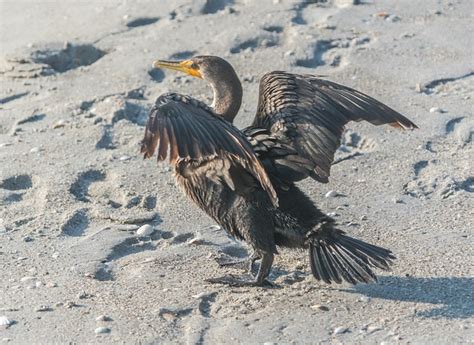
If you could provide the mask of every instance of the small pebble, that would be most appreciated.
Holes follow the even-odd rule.
[[[344,327],[337,327],[336,329],[335,327],[333,334],[335,334],[335,335],[347,333],[349,330],[348,328]]]
[[[425,88],[424,87],[421,83],[416,83],[415,87],[415,91],[419,93],[422,93],[423,92]]]
[[[433,107],[429,109],[429,112],[432,113],[441,113],[444,111],[441,108],[437,107]]]
[[[361,296],[359,299],[359,301],[367,303],[370,302],[371,298],[370,300],[370,297],[366,296]]]
[[[367,329],[367,334],[371,334],[376,332],[382,330],[382,328],[375,326],[369,326]]]
[[[360,220],[367,220],[367,216],[366,215],[362,215],[360,218]]]
[[[328,191],[325,195],[326,198],[331,198],[335,197],[339,195],[336,191],[332,190],[330,191]]]
[[[358,5],[360,2],[360,0],[335,0],[334,2],[337,6],[342,8],[351,6],[352,5]]]
[[[30,276],[26,276],[24,277],[23,277],[19,280],[22,282],[29,282],[33,280],[36,280],[36,277]]]
[[[73,301],[66,301],[68,302],[64,303],[64,306],[69,309],[70,309],[77,306],[77,304]]]
[[[400,35],[400,38],[411,38],[415,36],[415,34],[413,33],[409,33],[405,32]],[[422,92],[421,88],[421,84],[419,83],[417,83],[417,89],[418,87],[419,91],[417,90],[418,92]]]
[[[178,311],[165,308],[160,308],[159,311],[159,315],[165,319],[165,320],[170,321],[174,320],[178,315]]]
[[[99,327],[97,328],[96,328],[94,332],[96,333],[94,334],[106,334],[111,332],[110,328],[104,327]]]
[[[269,47],[273,45],[274,44],[271,40],[265,39],[264,38],[261,42],[261,46],[265,47]]]
[[[399,16],[395,15],[389,15],[389,16],[385,18],[388,21],[393,22],[397,22],[401,20],[401,18]]]
[[[146,224],[138,228],[137,232],[136,232],[138,236],[150,236],[155,231],[153,227],[151,225],[147,224]]]
[[[29,236],[25,236],[21,239],[25,242],[29,242],[33,241],[33,238]]]
[[[46,282],[46,287],[51,288],[57,287],[58,286],[57,283],[52,282],[48,282],[47,284]]]
[[[108,316],[104,315],[99,315],[101,316],[96,317],[96,321],[100,322],[101,321],[112,321],[112,318]]]
[[[121,161],[127,161],[131,159],[131,157],[127,155],[123,155],[125,156],[122,156],[118,159]]]
[[[0,330],[3,326],[3,328],[7,328],[11,326],[13,323],[13,321],[9,319],[5,316],[0,316]]]
[[[53,123],[53,129],[61,128],[65,126],[66,122],[65,120],[61,120],[57,121],[54,125]]]
[[[328,311],[329,311],[329,308],[327,306],[321,305],[313,305],[312,304],[311,309],[315,310]]]
[[[30,153],[38,153],[40,150],[40,148],[38,147],[34,147],[30,149]]]
[[[188,244],[193,245],[200,245],[204,243],[204,240],[203,239],[199,237],[196,237],[194,238],[189,241],[188,240]]]
[[[207,296],[209,294],[207,293],[204,292],[191,296],[196,299],[201,299]]]
[[[221,227],[218,225],[212,225],[207,228],[212,231],[216,231],[221,230]]]
[[[88,299],[94,297],[93,295],[88,293],[84,291],[83,291],[77,295],[77,298],[80,299]]]
[[[37,312],[43,312],[52,311],[52,309],[48,306],[46,305],[42,305],[38,307],[34,310]]]
[[[379,17],[384,19],[388,17],[390,15],[386,12],[383,11],[381,12],[376,13],[372,16],[377,17]]]

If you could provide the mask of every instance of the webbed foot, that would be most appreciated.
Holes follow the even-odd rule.
[[[254,277],[252,273],[244,276],[238,277],[233,275],[229,275],[221,277],[208,279],[205,281],[212,283],[216,283],[228,285],[233,286],[270,286],[274,287],[274,285],[267,280],[274,258],[273,253],[261,253],[261,255],[254,253],[250,258],[250,271],[252,271],[253,265],[256,260],[261,258],[261,263],[256,276]]]
[[[254,276],[258,273],[258,265],[256,268],[255,262],[261,259],[260,255],[254,253],[247,258],[236,259],[227,255],[221,256],[214,259],[219,265],[221,267],[231,266],[235,268],[240,269],[247,271],[249,275]]]

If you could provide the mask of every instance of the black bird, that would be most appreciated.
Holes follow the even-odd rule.
[[[151,110],[146,128],[141,150],[146,159],[158,151],[158,162],[169,157],[178,184],[193,201],[231,235],[248,243],[255,250],[249,259],[252,267],[256,260],[261,260],[257,275],[249,278],[226,276],[208,281],[236,285],[265,285],[278,247],[299,248],[308,249],[312,273],[316,279],[329,283],[346,281],[353,284],[377,280],[371,267],[387,270],[395,257],[391,251],[350,237],[337,228],[334,220],[320,211],[295,183],[308,177],[323,183],[327,183],[335,152],[339,146],[345,123],[366,120],[375,125],[387,124],[404,129],[415,129],[416,125],[393,109],[358,91],[308,74],[302,75],[279,71],[268,72],[261,78],[257,113],[252,125],[242,130],[237,129],[232,123],[240,108],[242,99],[242,86],[232,66],[224,59],[214,56],[197,56],[185,61],[155,61],[153,67],[177,70],[207,81],[213,89],[214,99],[211,107],[187,95],[167,93],[160,96]]]

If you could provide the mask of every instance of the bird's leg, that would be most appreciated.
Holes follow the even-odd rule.
[[[211,278],[206,280],[207,282],[214,283],[223,284],[233,286],[275,286],[271,283],[266,280],[270,272],[274,257],[273,253],[265,253],[260,254],[253,254],[250,258],[251,264],[251,268],[253,268],[253,264],[256,260],[261,258],[261,263],[256,277],[250,276],[240,276],[229,275],[221,277],[215,278]]]
[[[254,272],[255,270],[254,266],[255,262],[256,261],[261,259],[261,255],[254,251],[251,256],[250,256],[248,260],[249,260],[248,273],[250,276],[254,276]]]
[[[256,277],[255,280],[257,286],[263,286],[269,283],[266,279],[270,273],[271,268],[274,258],[274,257],[273,253],[264,253],[262,257],[260,266]]]

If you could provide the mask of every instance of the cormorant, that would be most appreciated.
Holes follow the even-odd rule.
[[[176,93],[167,93],[159,96],[150,112],[141,149],[147,159],[157,151],[159,162],[169,157],[178,184],[193,201],[231,235],[248,243],[255,250],[249,259],[251,269],[256,260],[261,260],[258,273],[250,278],[226,276],[208,281],[236,285],[265,285],[278,247],[308,249],[311,268],[314,277],[327,283],[346,281],[353,284],[377,280],[371,267],[388,270],[394,258],[391,251],[350,237],[337,228],[334,220],[320,211],[295,183],[308,177],[322,183],[327,183],[335,152],[339,147],[345,124],[351,121],[367,121],[375,125],[387,124],[404,129],[418,128],[415,124],[399,113],[371,97],[351,88],[307,74],[296,74],[280,71],[275,71],[265,74],[260,81],[258,108],[252,125],[239,131],[232,123],[240,108],[242,99],[242,86],[232,66],[222,58],[214,56],[198,56],[182,61],[155,61],[153,67],[177,70],[207,81],[213,89],[214,99],[211,106],[189,96]]]

